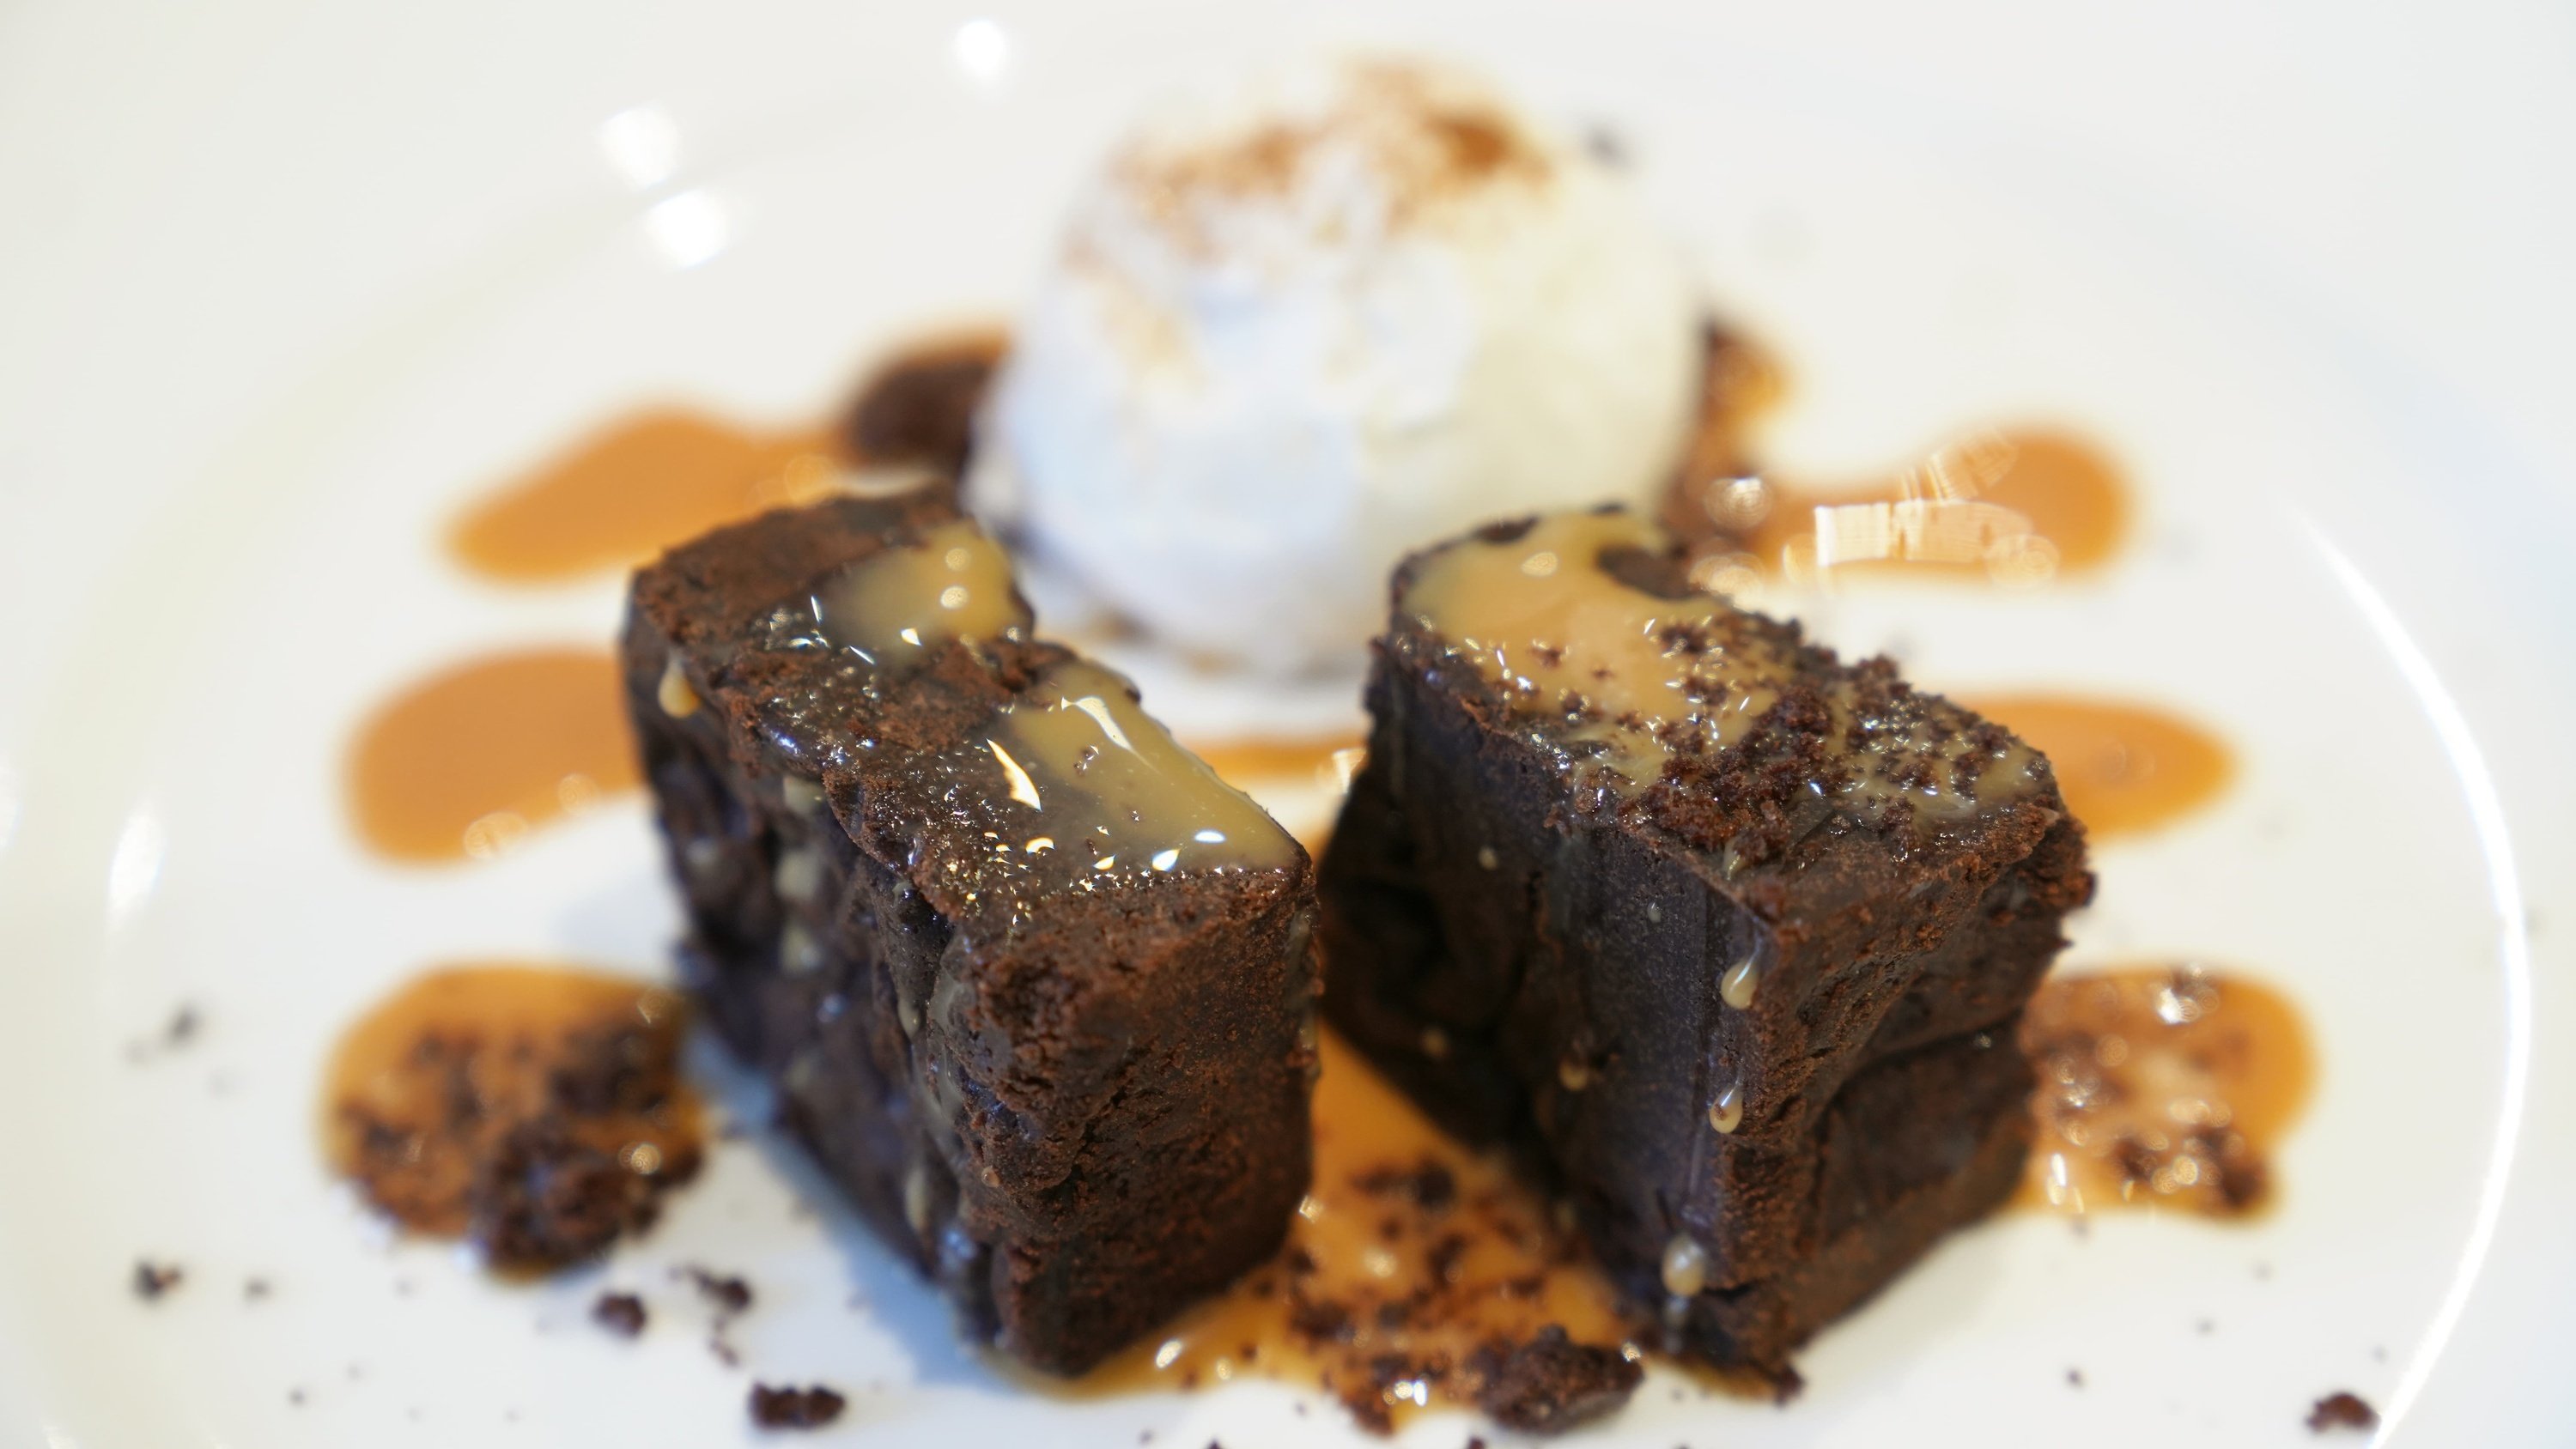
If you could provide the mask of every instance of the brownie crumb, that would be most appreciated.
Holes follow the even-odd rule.
[[[1478,1406],[1504,1426],[1532,1432],[1554,1432],[1603,1415],[1625,1403],[1642,1379],[1642,1369],[1615,1348],[1572,1343],[1561,1326],[1550,1325],[1525,1344],[1507,1347],[1492,1344],[1478,1356],[1483,1383],[1477,1395]]]
[[[133,1291],[137,1297],[145,1301],[156,1301],[180,1285],[184,1279],[184,1269],[174,1264],[156,1264],[148,1260],[137,1260],[132,1281]]]
[[[2082,1371],[2078,1368],[2068,1368],[2065,1373],[2066,1381],[2070,1386],[2080,1389],[2085,1386],[2085,1381]]]
[[[1411,1168],[1381,1168],[1353,1177],[1353,1185],[1374,1196],[1391,1196],[1406,1199],[1428,1212],[1443,1211],[1456,1200],[1455,1179],[1449,1169],[1436,1161],[1426,1159]]]
[[[776,1387],[755,1383],[750,1390],[748,1405],[752,1422],[758,1427],[772,1429],[807,1429],[824,1427],[837,1420],[847,1404],[844,1397],[831,1389],[817,1385],[804,1388]]]
[[[148,1037],[129,1041],[124,1053],[129,1062],[139,1064],[158,1056],[177,1051],[195,1040],[202,1026],[202,1017],[195,1006],[184,1003],[176,1007],[160,1031]]]
[[[962,471],[972,443],[973,421],[1003,349],[1002,339],[977,337],[919,347],[885,364],[863,386],[844,422],[844,442],[864,463],[921,463],[954,477]]]
[[[2338,1391],[2316,1401],[2305,1422],[2312,1432],[2321,1434],[2340,1428],[2368,1431],[2378,1426],[2379,1416],[2375,1409],[2358,1396],[2348,1391]]]
[[[307,1401],[305,1390],[300,1387],[290,1388],[287,1397],[290,1405],[301,1408]]]
[[[514,1272],[544,1271],[599,1255],[619,1235],[648,1228],[658,1216],[659,1183],[627,1169],[616,1155],[574,1135],[562,1120],[542,1117],[514,1126],[478,1166],[468,1199],[469,1234],[482,1245],[494,1268]]]
[[[243,1287],[243,1296],[246,1301],[255,1302],[267,1299],[272,1294],[272,1286],[266,1278],[253,1276],[245,1280]]]
[[[700,1266],[688,1266],[677,1271],[687,1279],[725,1316],[738,1315],[748,1310],[754,1300],[754,1295],[746,1280],[738,1276],[717,1274]]]
[[[591,1309],[592,1319],[618,1336],[633,1338],[639,1335],[646,1326],[648,1315],[645,1305],[636,1294],[602,1293]]]

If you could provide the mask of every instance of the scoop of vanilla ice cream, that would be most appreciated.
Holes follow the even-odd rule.
[[[1650,501],[1679,459],[1698,394],[1700,299],[1680,256],[1623,178],[1581,146],[1520,116],[1475,78],[1418,64],[1346,60],[1299,65],[1153,119],[1116,152],[1078,201],[1064,246],[1023,319],[982,421],[972,497],[1109,604],[1180,648],[1286,672],[1347,659],[1383,624],[1388,570],[1405,551],[1486,520],[1592,500]]]

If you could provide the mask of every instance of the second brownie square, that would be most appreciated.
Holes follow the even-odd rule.
[[[1882,661],[1849,666],[1780,625],[1691,590],[1657,529],[1615,511],[1494,528],[1406,560],[1370,682],[1371,749],[1322,866],[1329,1018],[1455,1130],[1519,1144],[1574,1205],[1604,1263],[1703,1357],[1778,1369],[1789,1347],[2007,1189],[2020,1160],[2027,1075],[2009,1026],[2061,943],[2059,919],[2090,894],[2081,840],[2044,760],[1998,728],[1904,685]],[[1864,1080],[1903,1069],[1922,1094],[1869,1093]]]

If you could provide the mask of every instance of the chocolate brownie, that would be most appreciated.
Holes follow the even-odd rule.
[[[680,548],[636,576],[623,649],[628,699],[689,919],[683,971],[726,1041],[778,1084],[784,1118],[879,1232],[939,1283],[973,1334],[1046,1371],[1077,1372],[1273,1252],[1307,1183],[1314,978],[1312,869],[1297,843],[1144,714],[1125,679],[1039,640],[999,550],[942,499],[841,500],[765,515]]]
[[[1497,525],[1405,560],[1369,683],[1371,745],[1322,869],[1329,1018],[1455,1131],[1521,1145],[1569,1198],[1608,1269],[1667,1318],[1680,1346],[1714,1361],[1780,1371],[1793,1344],[2008,1190],[2024,1150],[2029,1069],[2012,1043],[2013,1020],[2061,944],[2060,918],[2090,895],[2082,841],[2044,759],[2001,728],[1906,685],[1884,659],[1848,664],[1781,624],[1693,590],[1661,530],[1620,510]]]

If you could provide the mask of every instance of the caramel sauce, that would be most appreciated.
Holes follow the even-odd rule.
[[[498,582],[533,583],[567,580],[634,566],[709,530],[771,508],[810,502],[839,490],[919,482],[919,468],[952,475],[962,463],[976,408],[1008,341],[1001,329],[975,326],[913,339],[877,362],[841,418],[810,426],[763,430],[683,408],[652,408],[605,426],[470,506],[448,530],[448,552],[467,571]],[[876,483],[851,474],[860,468],[891,470]]]
[[[1887,477],[1838,482],[1796,479],[1763,468],[1751,439],[1756,423],[1786,392],[1778,363],[1740,337],[1720,332],[1710,338],[1700,427],[1663,515],[1694,546],[1696,578],[1727,593],[1774,570],[1802,582],[1830,573],[1902,571],[1908,576],[1982,580],[2024,587],[2101,568],[2119,551],[2131,525],[2130,489],[2118,466],[2092,444],[2064,431],[2046,428],[1985,429],[1934,449]]]
[[[1576,1343],[1620,1344],[1629,1334],[1609,1283],[1590,1266],[1572,1232],[1558,1228],[1545,1200],[1515,1179],[1502,1159],[1475,1154],[1442,1133],[1354,1051],[1325,1031],[1314,1104],[1314,1184],[1279,1257],[1086,1376],[1076,1387],[1086,1393],[1182,1388],[1254,1375],[1314,1385],[1346,1402],[1363,1422],[1382,1426],[1434,1404],[1472,1405],[1475,1351],[1490,1341],[1524,1339],[1550,1323],[1562,1326]],[[1397,1358],[1404,1365],[1390,1382],[1381,1369]]]
[[[487,964],[438,969],[407,984],[347,1028],[326,1072],[321,1125],[326,1160],[379,1208],[411,1230],[435,1236],[471,1236],[496,1268],[523,1272],[591,1256],[619,1233],[649,1225],[661,1194],[695,1174],[704,1153],[700,1105],[676,1072],[687,1011],[672,993],[618,978],[567,969]]]
[[[2051,761],[2070,810],[2095,838],[2143,832],[2168,823],[2210,802],[2226,787],[2235,767],[2226,746],[2207,730],[2170,712],[2139,704],[2047,694],[1972,695],[1961,702],[2012,730]]]
[[[979,640],[1026,633],[1033,621],[1016,592],[1010,562],[995,543],[971,522],[961,520],[932,528],[911,544],[884,550],[843,571],[814,597],[815,622],[825,642],[854,652],[869,665],[897,670],[915,664],[938,646],[952,640]]]
[[[1259,869],[1287,866],[1297,854],[1293,840],[1254,803],[1181,747],[1137,705],[1121,677],[1079,659],[1049,666],[956,771],[983,784],[987,795],[1026,808],[1024,838],[998,840],[998,851],[1042,858],[1041,878],[1071,877],[1077,886],[1094,873],[1235,867]]]
[[[1123,677],[1078,658],[1045,665],[961,745],[907,765],[922,789],[958,820],[979,823],[990,848],[940,866],[968,902],[989,891],[1025,901],[1035,891],[1093,890],[1176,869],[1279,868],[1296,860],[1297,846],[1256,804],[1183,748],[1139,707]],[[941,648],[1023,636],[1032,623],[1002,551],[972,523],[958,520],[855,562],[816,588],[806,608],[772,614],[765,647],[799,651],[836,650],[839,667],[868,686],[927,665]]]
[[[606,651],[587,649],[543,649],[489,656],[435,674],[381,706],[362,726],[346,760],[346,790],[351,820],[365,843],[383,855],[412,863],[491,857],[507,851],[533,828],[639,783],[616,662]]]
[[[1801,678],[1796,634],[1701,591],[1653,592],[1621,572],[1620,554],[1659,558],[1671,544],[1662,526],[1619,510],[1551,514],[1508,536],[1486,532],[1442,547],[1414,563],[1396,606],[1441,638],[1447,654],[1475,668],[1520,718],[1544,723],[1563,765],[1631,797],[1655,782],[1675,758],[1737,746]],[[1814,808],[1833,801],[1878,814],[1904,806],[1919,823],[1971,817],[2028,789],[2034,762],[2028,746],[1976,723],[1939,698],[1902,691],[1864,673],[1821,678],[1815,686],[1832,725],[1823,731],[1830,776],[1810,780]]]
[[[469,571],[490,579],[519,583],[554,581],[631,567],[680,542],[770,507],[810,500],[829,491],[841,461],[838,441],[823,429],[757,432],[700,413],[655,409],[609,425],[473,505],[454,524],[447,539],[452,556]]]
[[[1301,739],[1254,737],[1188,742],[1188,748],[1220,776],[1239,788],[1268,783],[1311,782],[1315,787],[1337,793],[1344,790],[1365,759],[1365,742],[1357,736],[1330,735]]]
[[[1397,608],[1418,615],[1491,682],[1514,692],[1517,704],[1569,716],[1569,738],[1602,747],[1604,761],[1634,788],[1653,781],[1673,752],[1668,733],[1686,724],[1701,728],[1717,748],[1734,743],[1774,701],[1796,662],[1784,639],[1739,628],[1744,617],[1711,595],[1670,600],[1623,582],[1603,565],[1611,552],[1662,553],[1667,541],[1660,527],[1625,511],[1549,515],[1510,539],[1471,538],[1443,548],[1418,564]],[[1699,642],[1716,633],[1714,647]]]
[[[2166,1206],[2216,1217],[2237,1217],[2260,1209],[2272,1196],[2271,1152],[2304,1108],[2313,1088],[2314,1056],[2303,1021],[2291,1001],[2255,981],[2189,966],[2145,966],[2051,976],[2026,1009],[2021,1036],[2041,1079],[2033,1099],[2036,1128],[2030,1168],[2017,1203],[2079,1213],[2118,1207]]]

